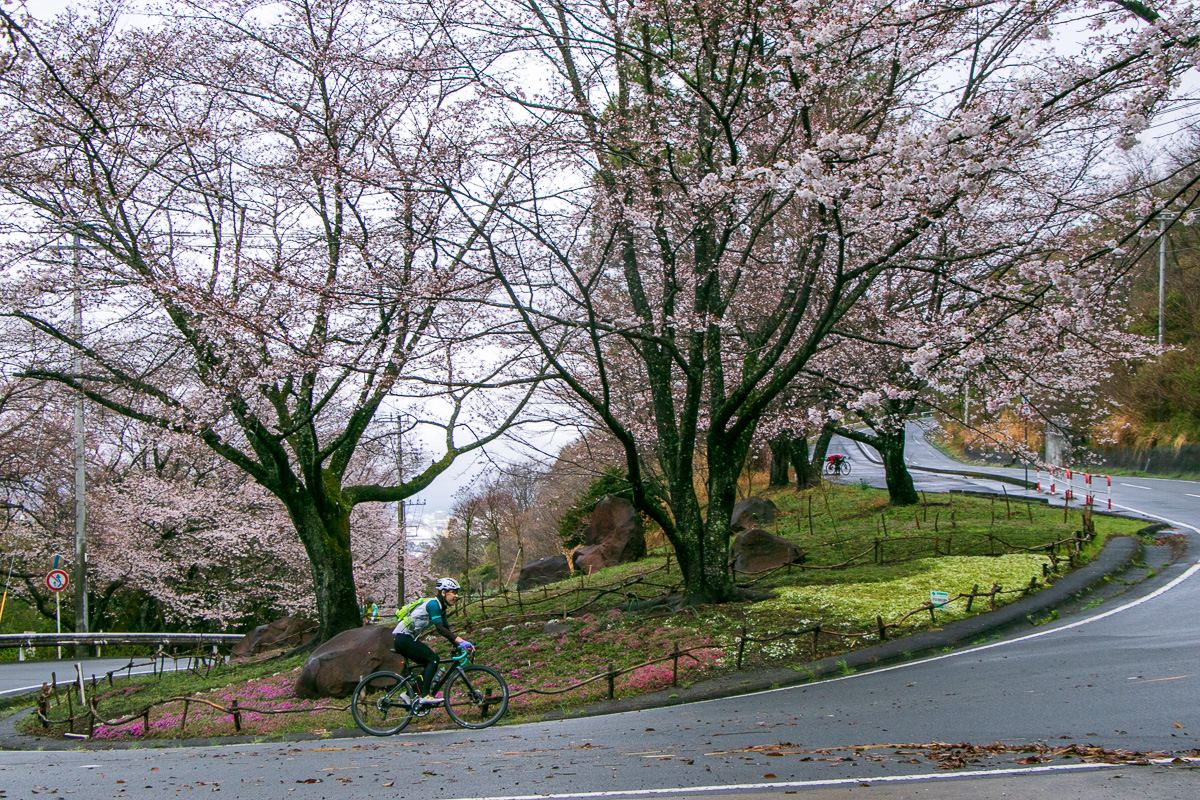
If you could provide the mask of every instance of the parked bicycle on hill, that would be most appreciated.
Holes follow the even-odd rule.
[[[503,676],[493,668],[471,663],[474,650],[459,647],[450,658],[437,661],[438,666],[445,665],[426,689],[427,695],[436,695],[441,691],[442,697],[421,697],[417,673],[424,665],[410,664],[402,675],[389,671],[375,672],[363,678],[352,693],[351,710],[355,723],[366,733],[377,736],[393,735],[404,729],[413,718],[423,718],[439,705],[443,705],[451,719],[461,727],[472,729],[486,728],[498,722],[508,709],[509,691]]]

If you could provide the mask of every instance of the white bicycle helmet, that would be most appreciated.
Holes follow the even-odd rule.
[[[451,578],[441,578],[436,581],[435,586],[437,591],[460,591],[460,584],[455,580]]]

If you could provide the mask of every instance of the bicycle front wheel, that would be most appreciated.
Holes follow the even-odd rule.
[[[843,462],[839,468],[839,474],[849,475],[851,471],[851,464],[848,462]]]
[[[351,710],[354,721],[364,732],[376,736],[388,736],[400,732],[410,721],[413,715],[407,699],[401,695],[407,691],[411,696],[413,689],[410,682],[393,672],[383,671],[370,674],[361,680],[352,694]]]
[[[489,667],[478,665],[467,665],[462,667],[449,680],[444,690],[446,708],[449,715],[459,726],[472,729],[481,729],[495,724],[507,710],[509,695],[507,685],[500,673]]]

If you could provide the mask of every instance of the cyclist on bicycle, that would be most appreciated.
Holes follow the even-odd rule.
[[[437,655],[431,647],[418,641],[422,634],[432,627],[453,645],[471,651],[474,645],[451,632],[446,621],[446,612],[459,598],[460,584],[452,578],[440,578],[436,583],[437,597],[423,598],[406,608],[394,630],[394,651],[424,667],[419,684],[423,695],[433,683],[437,667]],[[434,704],[440,701],[424,695],[419,701],[423,704]]]
[[[846,459],[847,457],[841,454],[832,454],[826,459],[832,472],[837,472],[840,467]]]

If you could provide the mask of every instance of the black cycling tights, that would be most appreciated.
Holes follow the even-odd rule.
[[[394,651],[415,662],[423,665],[421,688],[422,694],[427,693],[432,685],[437,667],[437,656],[435,651],[427,645],[423,644],[407,634],[396,634],[393,646]]]

